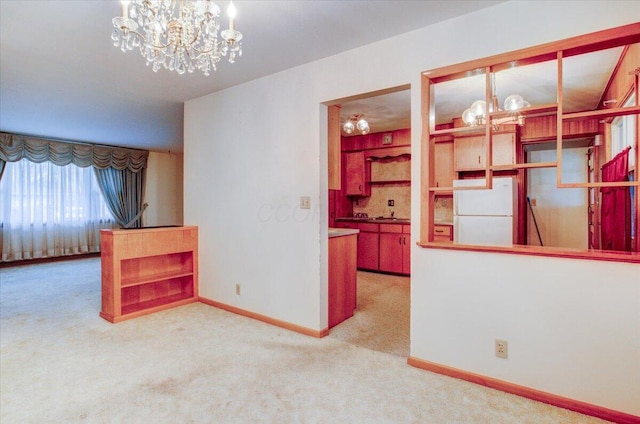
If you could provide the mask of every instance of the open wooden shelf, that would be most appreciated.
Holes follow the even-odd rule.
[[[130,277],[121,279],[121,288],[129,287],[163,281],[175,278],[192,276],[193,272],[178,273],[168,272],[164,272],[142,278],[134,278]]]
[[[128,230],[101,230],[102,266],[102,310],[99,315],[110,322],[117,322],[197,301],[198,297],[198,244],[197,227],[167,227],[163,228]]]
[[[154,310],[162,310],[169,306],[174,307],[190,303],[195,300],[190,295],[182,294],[177,294],[163,297],[128,305],[122,307],[122,315],[126,315],[133,314],[137,312],[142,312],[151,313],[156,311]],[[188,300],[188,303],[183,301]]]

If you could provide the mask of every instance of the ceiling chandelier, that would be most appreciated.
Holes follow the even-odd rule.
[[[242,35],[234,26],[236,10],[232,2],[228,7],[229,29],[220,31],[220,9],[212,0],[122,0],[122,15],[112,19],[114,29],[111,37],[116,47],[120,47],[123,52],[139,49],[147,64],[152,66],[153,71],[157,72],[161,67],[182,74],[200,69],[207,77],[211,70],[215,71],[217,62],[223,57],[229,55],[229,62],[234,63],[236,58],[242,55],[241,43]]]
[[[504,111],[511,112],[509,117],[492,120],[492,125],[495,126],[514,122],[521,126],[524,125],[524,116],[518,113],[521,108],[531,107],[530,103],[525,100],[519,94],[514,94],[506,97],[504,104]],[[462,120],[466,125],[471,126],[483,125],[486,123],[487,107],[485,100],[477,100],[468,108],[462,114]],[[489,113],[500,110],[498,107],[497,97],[493,96],[493,104],[489,104]]]
[[[356,129],[361,132],[362,135],[366,135],[370,132],[370,128],[368,122],[364,119],[363,114],[355,114],[348,118],[348,120],[343,124],[343,129],[346,134],[352,134]]]

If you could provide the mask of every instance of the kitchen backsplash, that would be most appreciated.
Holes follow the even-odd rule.
[[[409,157],[404,156],[388,159],[381,159],[371,162],[371,181],[403,181],[401,180],[409,181],[411,178],[411,171],[410,166],[411,162]]]
[[[371,162],[371,179],[374,183],[371,188],[371,196],[357,199],[353,201],[353,213],[365,213],[370,217],[380,217],[378,216],[390,217],[392,210],[396,218],[410,218],[411,200],[411,191],[410,187],[407,183],[410,179],[410,158],[405,156],[400,157],[375,160]],[[394,206],[388,206],[389,200],[393,200]],[[394,181],[398,183],[389,182],[382,184],[374,184],[386,181]]]
[[[447,222],[451,223],[453,220],[453,197],[437,197],[435,201],[435,221]]]
[[[400,218],[410,218],[410,213],[411,195],[409,185],[393,185],[375,186],[371,188],[371,197],[360,198],[353,201],[353,213],[365,213],[370,217],[377,217],[379,216],[390,217],[390,210],[394,210],[394,216]],[[435,202],[435,222],[453,223],[453,197],[438,197]],[[394,207],[387,207],[388,200],[394,200]]]
[[[387,184],[378,186],[374,185],[371,189],[371,196],[357,199],[353,201],[353,213],[365,213],[370,217],[380,217],[378,216],[390,217],[390,211],[394,211],[394,216],[398,218],[410,218],[411,198],[411,189],[409,185],[393,184]],[[388,200],[394,200],[394,207],[388,206]]]

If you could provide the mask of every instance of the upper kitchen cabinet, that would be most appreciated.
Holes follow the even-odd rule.
[[[370,164],[365,159],[365,155],[363,151],[351,152],[344,153],[346,186],[345,191],[347,196],[370,196],[370,186],[369,182]]]
[[[456,137],[454,145],[454,154],[455,170],[460,171],[484,169],[486,166],[486,138],[483,134],[474,136]],[[492,135],[492,167],[504,165],[511,165],[515,164],[515,131],[508,133],[498,133]],[[437,148],[440,143],[435,143]]]

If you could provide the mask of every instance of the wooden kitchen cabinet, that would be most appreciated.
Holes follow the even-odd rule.
[[[410,225],[403,225],[403,264],[402,273],[409,275],[411,268],[411,255],[410,253],[411,249],[411,245],[410,240],[411,242],[410,231]]]
[[[410,274],[410,226],[397,224],[380,224],[380,250],[379,254],[380,260],[379,269],[380,271],[404,274]]]
[[[357,228],[361,231],[358,235],[357,252],[357,265],[358,269],[363,269],[375,271],[379,270],[379,228],[378,224],[364,223],[360,223]]]
[[[369,165],[365,160],[365,156],[363,151],[359,151],[357,152],[349,152],[344,154],[345,166],[345,176],[346,184],[345,191],[347,196],[370,196],[369,171]]]
[[[515,156],[515,133],[501,133],[493,135],[493,149],[492,154],[494,166],[505,165],[512,165],[516,163]]]
[[[485,152],[486,146],[485,135],[477,136],[455,137],[454,156],[455,171],[465,171],[482,169],[486,167]],[[493,135],[492,162],[492,166],[515,164],[515,133],[499,133]]]
[[[485,154],[485,136],[469,136],[467,137],[456,137],[454,145],[454,158],[455,170],[458,171],[480,169],[485,167],[485,162],[484,158]]]
[[[357,295],[356,291],[357,277],[356,262],[357,238],[357,234],[329,237],[329,250],[328,267],[329,271],[328,286],[328,320],[329,328],[333,327],[347,319],[353,315],[357,305]]]
[[[439,187],[452,187],[455,178],[454,163],[454,142],[452,140],[445,142],[437,142],[434,149],[435,161],[434,160],[435,167],[434,171],[435,175],[435,180],[432,186]]]
[[[439,242],[449,242],[453,241],[453,227],[450,225],[445,225],[436,224],[434,227],[434,241]]]

